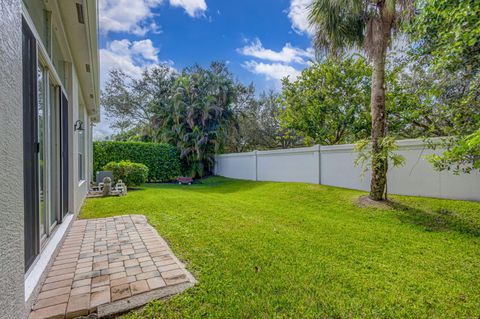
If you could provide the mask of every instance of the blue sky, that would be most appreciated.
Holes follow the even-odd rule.
[[[99,0],[99,12],[101,80],[102,87],[108,77],[108,70],[116,66],[133,76],[138,76],[143,68],[159,63],[168,63],[177,70],[195,63],[207,65],[214,60],[226,61],[230,69],[240,81],[246,84],[253,82],[258,91],[280,88],[280,79],[285,76],[296,77],[302,69],[306,67],[313,54],[311,47],[311,33],[308,26],[305,8],[311,0]],[[96,129],[97,137],[111,133],[106,121]]]

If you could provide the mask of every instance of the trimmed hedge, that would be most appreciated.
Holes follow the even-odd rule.
[[[180,161],[178,152],[174,147],[168,144],[137,142],[98,141],[93,143],[93,147],[94,161],[93,165],[94,173],[102,170],[105,165],[111,162],[129,161],[146,165],[148,169],[148,182],[167,182],[173,180],[180,175]]]
[[[148,167],[143,164],[138,163],[134,163],[130,161],[122,161],[118,162],[111,162],[104,166],[104,171],[112,171],[116,184],[120,179],[126,184],[127,188],[132,187],[139,186],[146,182],[148,175]]]

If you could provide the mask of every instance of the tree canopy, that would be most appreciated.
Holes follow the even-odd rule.
[[[479,161],[480,147],[480,95],[479,89],[480,85],[480,2],[475,0],[424,0],[419,2],[419,12],[412,27],[409,29],[411,37],[417,42],[412,51],[418,59],[427,59],[436,71],[448,74],[442,84],[454,90],[453,98],[455,114],[452,114],[451,118],[456,128],[451,134],[457,137],[457,141],[452,143],[450,138],[444,146],[448,149],[444,156],[433,157],[432,161],[436,168],[440,170],[450,169],[467,172],[473,169],[480,169]]]
[[[282,103],[285,107],[282,117],[282,126],[298,132],[316,143],[328,145],[344,143],[351,143],[370,136],[370,113],[369,109],[370,99],[371,69],[367,65],[365,59],[360,56],[350,57],[340,58],[328,58],[305,69],[294,82],[287,78],[283,80]]]

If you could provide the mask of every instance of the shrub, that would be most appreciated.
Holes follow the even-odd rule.
[[[167,144],[138,142],[123,142],[104,141],[93,143],[94,165],[93,163],[94,172],[102,170],[105,165],[111,162],[129,161],[146,165],[148,168],[148,182],[165,182],[173,180],[180,175],[180,164],[179,155],[175,147]]]
[[[130,162],[131,161],[122,161],[118,162],[111,162],[105,165],[103,169],[108,171],[112,171],[116,183],[121,180],[129,187],[138,186],[146,182],[148,175],[148,167],[143,164]]]

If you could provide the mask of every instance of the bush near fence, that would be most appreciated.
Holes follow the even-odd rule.
[[[127,187],[134,187],[139,186],[146,182],[148,177],[148,168],[146,165],[139,163],[134,163],[130,161],[122,161],[118,162],[111,162],[104,166],[104,170],[108,171],[112,171],[114,179],[115,184],[121,180],[125,183]]]
[[[165,182],[173,180],[180,175],[180,164],[179,155],[176,149],[172,146],[168,144],[155,143],[133,142],[98,141],[93,143],[93,152],[94,158],[93,165],[94,173],[103,170],[103,167],[110,162],[129,161],[146,165],[148,168],[148,182]]]

